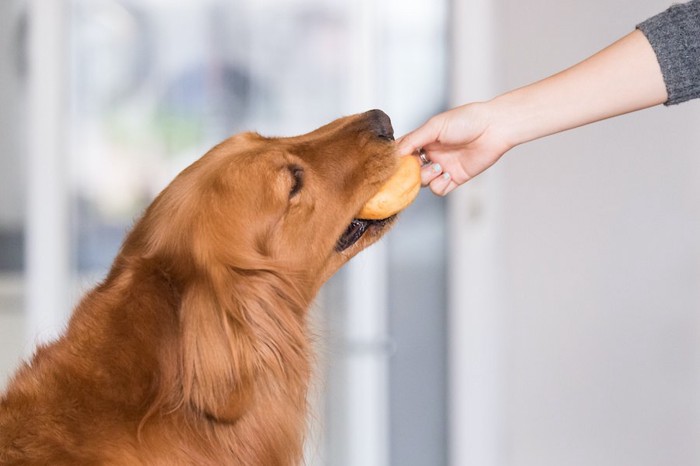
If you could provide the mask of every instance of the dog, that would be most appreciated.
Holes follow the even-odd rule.
[[[242,133],[223,141],[183,171],[160,193],[129,232],[105,279],[85,296],[74,310],[64,334],[50,345],[39,347],[32,359],[18,370],[0,401],[0,464],[83,465],[93,464],[286,466],[300,464],[306,423],[306,397],[311,375],[311,345],[307,328],[307,309],[324,282],[353,256],[381,238],[396,218],[369,221],[354,218],[361,208],[391,175],[398,163],[390,118],[378,109],[336,120],[306,135],[273,139],[254,133]]]

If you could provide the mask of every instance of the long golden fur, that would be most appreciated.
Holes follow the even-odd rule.
[[[372,222],[356,244],[337,242],[362,206],[391,174],[396,164],[390,120],[381,111],[373,111],[336,120],[308,134],[290,138],[267,138],[248,132],[222,142],[176,177],[151,204],[129,233],[105,280],[81,299],[62,338],[38,349],[32,360],[19,369],[0,401],[0,464],[73,465],[106,464],[178,465],[183,464],[265,466],[297,464],[301,461],[310,368],[310,345],[306,327],[307,309],[323,282],[352,256],[378,239],[392,221]]]

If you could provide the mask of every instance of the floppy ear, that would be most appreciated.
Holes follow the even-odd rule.
[[[237,308],[232,289],[211,276],[193,281],[184,289],[180,310],[183,389],[185,400],[205,415],[221,422],[233,422],[241,416],[252,401],[255,376],[255,356],[253,336],[245,321],[242,309]]]

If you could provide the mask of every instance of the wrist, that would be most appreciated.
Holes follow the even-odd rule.
[[[489,116],[489,130],[497,140],[501,141],[505,145],[507,150],[533,139],[527,126],[526,125],[529,119],[526,113],[526,104],[522,96],[518,95],[517,91],[512,91],[494,98],[484,103],[487,108],[487,112]]]

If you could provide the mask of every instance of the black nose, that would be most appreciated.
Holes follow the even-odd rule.
[[[394,140],[394,133],[389,116],[381,110],[377,109],[369,111],[365,114],[371,129],[378,137],[390,140]]]

